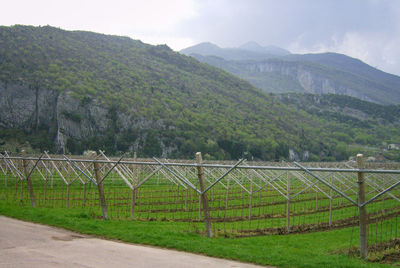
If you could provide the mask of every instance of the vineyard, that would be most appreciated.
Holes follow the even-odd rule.
[[[187,161],[128,158],[109,158],[101,152],[87,157],[49,155],[45,153],[40,156],[11,156],[5,153],[0,159],[0,199],[21,204],[47,208],[84,209],[94,218],[145,221],[160,221],[179,222],[178,227],[210,236],[241,237],[248,236],[310,232],[347,227],[359,228],[371,250],[395,243],[400,235],[400,192],[398,188],[400,171],[398,164],[384,164],[356,162],[336,163],[285,163],[248,162],[242,159],[237,162],[212,162],[202,161],[201,154],[196,154],[196,160]],[[353,246],[359,246],[359,237],[348,237],[354,240]],[[361,187],[364,194],[359,195]]]

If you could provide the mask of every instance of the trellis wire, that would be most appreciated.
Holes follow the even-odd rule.
[[[358,225],[358,215],[354,215],[354,206],[368,206],[368,243],[375,246],[398,238],[400,225],[398,222],[400,194],[397,185],[400,172],[395,165],[371,165],[366,169],[357,169],[353,163],[335,164],[332,169],[325,163],[307,163],[307,169],[301,165],[294,166],[289,163],[265,163],[261,164],[236,162],[228,163],[196,163],[192,161],[178,161],[139,159],[111,159],[101,152],[96,159],[83,159],[78,157],[58,156],[24,157],[10,156],[6,153],[0,156],[0,198],[27,204],[30,197],[24,185],[27,177],[31,177],[38,207],[82,209],[94,217],[102,217],[97,186],[101,182],[104,189],[104,196],[109,217],[113,219],[175,222],[181,226],[204,233],[203,212],[200,195],[207,192],[210,217],[214,234],[232,237],[256,235],[279,234],[314,231]],[[357,174],[361,170],[365,175],[367,201],[363,204],[357,203]],[[200,190],[198,175],[196,170],[197,166],[202,166],[206,185],[205,190]],[[94,163],[99,164],[100,180],[95,179]],[[28,171],[23,171],[24,162]]]

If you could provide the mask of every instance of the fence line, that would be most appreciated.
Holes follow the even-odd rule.
[[[214,235],[241,236],[264,234],[277,234],[321,230],[333,228],[360,225],[361,256],[367,256],[368,227],[378,229],[378,221],[390,224],[391,231],[386,240],[397,237],[397,218],[400,212],[400,193],[398,189],[400,169],[391,169],[365,168],[364,164],[345,163],[335,164],[333,168],[324,163],[324,167],[319,167],[315,164],[285,163],[255,165],[244,160],[227,164],[202,162],[201,157],[195,161],[173,161],[154,159],[110,159],[101,150],[98,155],[93,155],[91,159],[83,159],[79,157],[51,156],[46,152],[39,157],[0,155],[0,198],[22,202],[30,200],[32,206],[42,206],[76,208],[89,208],[95,214],[99,208],[104,219],[112,218],[146,220],[162,220],[186,224],[203,233],[201,222],[205,222],[205,233],[210,237]],[[355,207],[359,209],[358,215],[351,209]],[[28,192],[24,191],[24,184],[27,184]],[[364,195],[359,189],[365,188]],[[357,160],[362,160],[362,156],[358,156]]]

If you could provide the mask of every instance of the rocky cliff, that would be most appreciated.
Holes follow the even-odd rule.
[[[362,100],[374,102],[374,98],[367,93],[364,93],[348,85],[346,81],[342,81],[330,77],[330,74],[325,75],[320,72],[316,72],[312,67],[307,64],[292,62],[288,62],[276,60],[267,60],[269,61],[255,62],[245,62],[237,63],[242,69],[246,70],[248,75],[252,74],[253,76],[260,77],[266,74],[278,74],[281,79],[288,79],[293,81],[301,87],[305,93],[318,94],[334,94],[345,95],[358,98]],[[248,78],[251,83],[253,78]],[[290,92],[294,92],[296,90],[289,90]],[[243,79],[246,76],[242,75]]]
[[[17,129],[21,129],[29,132],[36,129],[44,129],[48,131],[48,138],[53,140],[55,146],[55,150],[59,152],[65,152],[68,141],[82,142],[95,137],[105,136],[111,130],[116,135],[134,130],[136,138],[128,144],[130,151],[138,150],[139,146],[145,143],[147,137],[146,130],[162,129],[165,127],[162,120],[151,120],[140,117],[133,117],[126,113],[99,104],[97,100],[88,98],[80,99],[74,97],[68,92],[61,94],[56,91],[48,89],[27,87],[25,84],[10,84],[0,83],[0,128]],[[175,148],[165,146],[161,139],[160,144],[162,151],[161,155],[165,156]]]

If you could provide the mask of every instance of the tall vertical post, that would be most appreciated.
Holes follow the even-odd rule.
[[[333,198],[332,190],[333,189],[329,188],[329,227],[332,227],[332,218]],[[334,186],[333,185],[333,181],[332,176],[330,180],[330,185]]]
[[[84,187],[83,190],[83,195],[82,206],[85,207],[86,205],[86,194],[87,182],[85,182],[83,186]]]
[[[135,216],[135,210],[137,195],[137,190],[135,187],[132,191],[131,208],[131,214],[130,216],[131,220],[134,220]]]
[[[137,165],[135,164],[134,163],[132,167],[133,169],[133,184],[134,188],[132,191],[131,208],[131,214],[130,216],[131,220],[134,220],[135,208],[136,204],[137,194],[138,189],[136,189],[137,181]],[[137,155],[135,151],[134,153],[134,161],[135,163],[137,159]]]
[[[67,185],[67,191],[66,196],[67,194],[66,199],[66,207],[69,208],[70,202],[70,189],[71,185],[69,182]]]
[[[101,177],[100,172],[100,168],[99,163],[94,161],[93,163],[94,167],[95,178],[96,178],[98,188],[100,203],[102,210],[103,218],[106,220],[108,220],[108,214],[106,202],[104,193],[103,182],[100,183]]]
[[[136,182],[137,178],[137,165],[135,164],[133,164],[133,178]],[[133,159],[135,163],[137,160],[137,154],[135,151],[134,154]]]
[[[201,199],[203,207],[204,217],[205,222],[206,226],[206,233],[209,238],[213,238],[212,230],[211,221],[209,213],[209,208],[208,204],[207,193],[202,193],[201,195]],[[198,176],[200,187],[201,192],[205,191],[205,175],[204,177],[203,167],[199,166],[197,166]],[[197,152],[196,155],[196,163],[201,165],[202,161],[202,157],[201,152]]]
[[[367,257],[368,253],[367,227],[367,213],[366,208],[364,205],[363,207],[359,207],[359,217],[360,239],[360,248],[361,258],[365,259]],[[361,170],[358,173],[358,203],[361,204],[365,202],[365,191],[364,174]],[[357,162],[358,168],[359,170],[364,169],[365,165],[364,164],[363,154],[357,154]]]
[[[249,205],[249,210],[248,219],[251,220],[252,214],[252,206],[253,190],[253,184],[251,179],[250,184],[250,190]]]
[[[23,164],[24,176],[26,177],[28,189],[30,197],[31,204],[35,209],[36,205],[36,201],[33,189],[32,181],[29,175],[28,168],[28,161],[25,159],[26,155],[25,151],[22,151],[23,160]]]
[[[287,173],[287,197],[286,214],[286,218],[287,232],[290,233],[290,179],[288,171]]]

